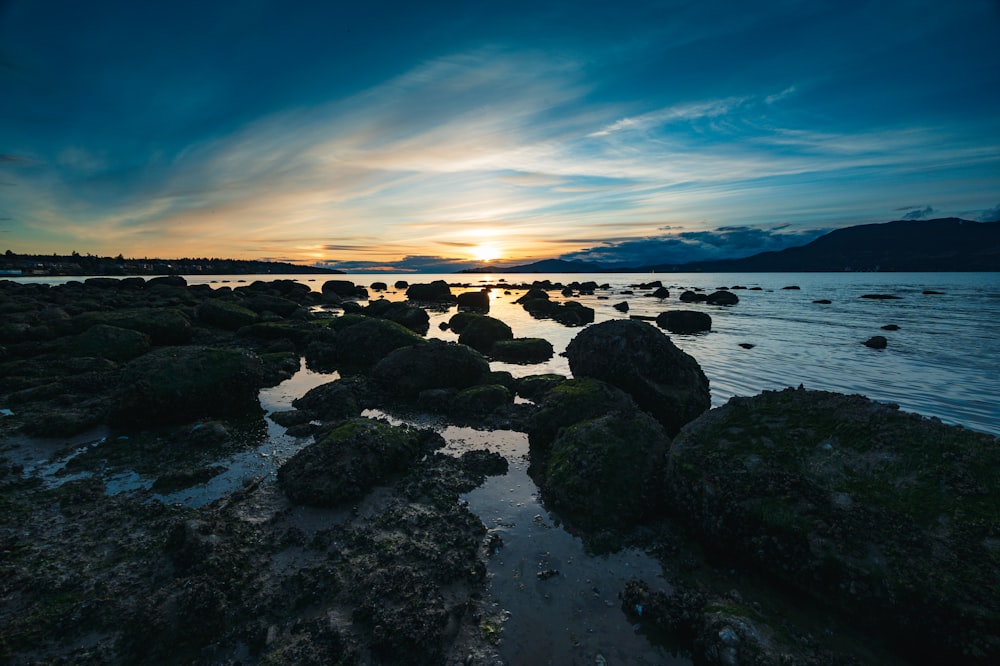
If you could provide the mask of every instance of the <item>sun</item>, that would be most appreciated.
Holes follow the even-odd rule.
[[[486,263],[490,262],[500,257],[500,251],[494,246],[490,244],[481,244],[473,248],[473,253],[476,260]]]

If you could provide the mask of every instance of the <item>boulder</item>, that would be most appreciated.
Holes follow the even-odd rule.
[[[142,355],[149,351],[151,347],[151,342],[149,336],[142,332],[101,324],[89,328],[75,339],[73,347],[74,353],[81,356],[94,356],[115,361],[127,361]]]
[[[457,302],[459,309],[466,310],[471,310],[483,312],[488,312],[490,308],[490,295],[488,290],[475,291],[465,292],[457,296]]]
[[[369,368],[396,349],[425,344],[428,340],[400,324],[390,320],[367,317],[362,320],[337,332],[334,344],[334,362],[336,366],[349,370]]]
[[[187,286],[187,282],[183,277],[176,275],[169,275],[150,278],[146,283],[147,287],[177,287],[182,288]]]
[[[355,383],[347,380],[336,380],[313,388],[292,402],[293,407],[307,414],[307,420],[314,418],[324,421],[335,421],[360,415],[362,410],[357,394],[357,387]]]
[[[463,324],[459,335],[458,342],[473,348],[484,354],[488,354],[497,341],[513,339],[513,333],[510,327],[498,319],[485,315],[477,314]]]
[[[739,300],[738,296],[729,291],[719,290],[708,295],[705,300],[706,304],[728,306],[738,304]]]
[[[547,340],[540,338],[517,338],[509,340],[500,340],[493,345],[489,353],[491,358],[503,362],[518,364],[532,364],[541,363],[551,358],[554,353],[553,345]]]
[[[674,310],[661,313],[656,319],[656,325],[674,333],[687,334],[711,331],[712,319],[707,313],[687,310]]]
[[[873,336],[862,343],[867,347],[880,350],[887,348],[887,338],[878,334],[877,336]]]
[[[632,319],[604,321],[584,329],[567,346],[566,354],[574,377],[590,377],[603,380],[629,393],[640,407],[650,413],[662,423],[671,437],[684,425],[710,407],[709,382],[695,359],[677,348],[670,339],[650,324]]]
[[[195,346],[157,348],[125,365],[120,385],[114,395],[111,421],[127,425],[144,426],[186,423],[201,417],[227,417],[259,412],[258,391],[262,384],[263,366],[260,358],[251,352]]]
[[[300,304],[290,299],[280,296],[264,293],[259,293],[251,292],[242,300],[245,307],[259,314],[272,313],[281,317],[289,317],[300,308]]]
[[[514,396],[505,386],[498,384],[483,384],[461,390],[454,396],[452,404],[452,411],[465,415],[483,415],[488,414],[512,402]]]
[[[429,340],[425,343],[401,348],[388,354],[373,367],[372,376],[377,386],[392,394],[410,398],[415,397],[423,390],[437,388],[466,388],[477,384],[490,370],[488,361],[477,351],[465,345],[445,342],[438,340]]]
[[[862,627],[891,638],[904,653],[918,663],[932,655],[937,663],[990,663],[1000,651],[1000,543],[1000,442],[997,438],[900,411],[897,406],[877,403],[862,396],[803,390],[768,391],[750,398],[735,398],[686,426],[671,444],[666,481],[672,505],[711,551],[745,565],[753,565],[778,581],[843,611]]]
[[[876,293],[872,293],[870,294],[865,294],[859,297],[864,299],[881,300],[897,300],[903,298],[897,295]]]
[[[531,375],[517,378],[514,383],[514,389],[517,395],[523,398],[537,402],[551,389],[567,380],[565,376],[553,373]]]
[[[407,289],[406,293],[407,299],[416,301],[437,302],[450,302],[456,300],[452,294],[448,283],[443,280],[437,280],[430,283],[416,284],[410,285]]]
[[[76,316],[62,325],[78,332],[82,332],[95,325],[102,324],[141,332],[147,334],[154,345],[171,345],[184,344],[191,339],[191,323],[179,310],[168,308],[135,308],[104,312],[89,312]]]
[[[376,281],[371,283],[370,288],[373,291],[381,292],[382,291],[387,291],[388,287],[387,283],[380,281]]]
[[[616,310],[620,312],[625,313],[629,311],[629,305],[627,301],[622,301],[611,306]]]
[[[406,289],[409,285],[409,283],[405,280],[399,280],[394,283],[394,288],[397,289]]]
[[[653,291],[649,296],[661,299],[668,298],[669,296],[669,290],[664,287],[660,286]]]
[[[633,525],[644,518],[659,513],[663,505],[662,477],[670,440],[660,424],[650,416],[640,411],[629,413],[617,413],[582,421],[560,431],[553,442],[545,467],[533,466],[543,496],[548,503],[577,527],[587,530],[613,528]]]
[[[698,293],[690,290],[686,290],[680,295],[679,300],[686,303],[693,302],[706,302],[708,297],[704,294]]]
[[[363,287],[355,285],[352,281],[346,280],[327,280],[321,287],[322,294],[326,297],[341,298],[367,299],[368,295],[367,290]]]
[[[258,314],[252,310],[230,300],[218,299],[210,299],[204,301],[197,306],[196,312],[199,320],[210,325],[227,330],[234,331],[240,328],[257,322],[259,318]]]
[[[414,461],[444,444],[442,437],[430,430],[420,430],[404,426],[393,426],[385,422],[362,418],[354,418],[337,427],[315,443],[300,450],[279,468],[277,475],[278,485],[293,502],[311,506],[328,507],[363,498],[375,485],[387,481],[392,475],[405,471]]]
[[[545,461],[549,449],[559,430],[584,420],[594,418],[614,412],[633,411],[635,407],[633,400],[621,390],[602,381],[594,379],[570,379],[549,388],[540,394],[541,399],[535,412],[530,418],[527,429],[532,453],[532,464]]]
[[[429,330],[429,315],[424,309],[405,302],[391,301],[381,299],[370,302],[368,306],[362,309],[362,313],[368,316],[381,318],[396,322],[416,333],[423,335]]]

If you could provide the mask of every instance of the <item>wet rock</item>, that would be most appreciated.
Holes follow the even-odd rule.
[[[895,324],[888,324],[886,325],[880,326],[881,330],[891,331],[895,331],[900,330],[899,326]]]
[[[546,340],[539,338],[518,338],[510,340],[500,340],[491,347],[490,355],[493,359],[504,362],[518,364],[532,364],[544,362],[553,356],[554,350],[552,344]]]
[[[603,380],[618,387],[631,395],[639,406],[650,413],[665,426],[668,435],[673,435],[685,424],[710,407],[709,383],[697,362],[674,345],[669,338],[648,323],[632,320],[611,320],[587,327],[568,344],[566,352],[571,370],[576,377],[590,377]]]
[[[672,504],[712,551],[754,566],[779,581],[846,612],[860,626],[877,628],[911,658],[932,653],[943,661],[986,662],[1000,650],[1000,572],[996,567],[996,550],[987,547],[1000,517],[1000,443],[993,437],[898,411],[897,407],[850,395],[789,389],[748,398],[735,398],[688,425],[671,443],[667,479]]]
[[[415,397],[421,390],[437,388],[466,388],[478,384],[484,375],[489,372],[489,363],[480,353],[465,345],[430,340],[423,344],[396,349],[377,363],[372,370],[372,377],[377,386],[391,394],[403,397]]]
[[[293,502],[314,506],[332,506],[361,498],[376,485],[403,471],[417,458],[444,445],[443,439],[432,431],[419,430],[403,426],[393,426],[385,422],[355,417],[328,433],[319,441],[301,450],[279,468],[277,477],[279,486]]]
[[[883,336],[873,336],[862,343],[867,347],[875,349],[885,349],[887,346],[887,339]]]
[[[461,321],[460,330],[452,326],[453,330],[459,330],[458,342],[473,348],[484,354],[489,354],[495,343],[502,340],[513,340],[513,333],[510,327],[500,320],[487,315],[463,313],[469,315]]]
[[[394,283],[394,288],[397,289],[406,289],[409,285],[408,281],[404,280],[399,280]]]
[[[686,290],[679,295],[679,300],[686,303],[693,302],[704,302],[708,299],[706,295],[690,290]]]
[[[815,304],[822,304],[826,305],[828,304],[832,304],[832,301],[828,299],[820,299],[812,301]]]
[[[222,299],[206,300],[199,304],[196,310],[198,319],[210,325],[227,330],[234,331],[242,327],[256,323],[260,316],[254,311],[235,302]]]
[[[553,373],[548,374],[530,375],[515,379],[514,388],[517,395],[523,398],[537,402],[551,389],[567,380],[565,376]]]
[[[407,299],[415,301],[434,302],[451,302],[455,300],[448,283],[443,280],[437,280],[430,283],[417,284],[413,284],[408,287],[406,293]]]
[[[739,346],[744,349],[751,349],[755,347],[755,345],[751,343],[739,343]]]
[[[662,299],[669,297],[669,290],[664,287],[660,286],[655,289],[649,296]]]
[[[307,415],[305,420],[316,419],[327,421],[336,421],[360,415],[362,409],[359,397],[359,388],[357,382],[348,380],[337,380],[313,388],[292,402],[293,407]]]
[[[263,321],[240,328],[237,332],[239,336],[264,341],[289,340],[293,348],[306,344],[315,331],[315,328],[307,323],[284,320],[276,321]]]
[[[474,292],[465,292],[457,296],[457,303],[460,310],[472,310],[482,312],[488,312],[490,308],[490,297],[488,289]]]
[[[368,369],[395,350],[406,347],[426,344],[426,339],[400,324],[389,320],[366,317],[350,326],[345,327],[337,332],[332,351],[336,366],[349,370]]]
[[[650,416],[640,411],[621,412],[579,422],[560,431],[553,441],[545,466],[532,466],[545,499],[577,527],[587,530],[622,527],[634,524],[646,516],[655,515],[662,507],[662,480],[669,440],[662,426]]]
[[[149,336],[139,331],[101,324],[96,324],[74,339],[72,350],[75,354],[82,356],[95,356],[115,361],[127,361],[140,356],[150,350],[151,344]]]
[[[396,322],[420,335],[425,335],[429,329],[429,316],[425,309],[404,302],[381,300],[371,301],[368,306],[362,309],[362,313],[370,317],[385,319]]]
[[[498,384],[484,384],[463,389],[454,395],[452,410],[464,415],[477,415],[488,414],[512,402],[513,395],[506,387]]]
[[[169,287],[182,288],[187,286],[186,280],[182,277],[178,275],[169,275],[150,278],[146,283],[148,288],[157,287]]]
[[[367,290],[363,287],[355,285],[352,281],[344,280],[328,280],[321,287],[322,294],[326,297],[358,299],[364,300],[368,298]]]
[[[865,294],[859,297],[864,299],[881,300],[897,300],[903,298],[897,295],[887,294],[880,294],[874,293],[872,294]]]
[[[629,306],[628,302],[622,301],[611,306],[616,310],[620,312],[624,313],[629,311]]]
[[[388,287],[387,283],[380,281],[376,281],[371,283],[370,288],[373,291],[381,292],[382,291],[387,291]]]
[[[790,285],[782,287],[782,290],[800,290],[800,287],[796,285]]]
[[[656,318],[656,325],[674,333],[687,334],[711,331],[712,322],[711,316],[704,312],[687,310],[674,310],[660,313]]]
[[[114,422],[138,426],[185,423],[203,416],[228,416],[254,413],[260,410],[257,394],[262,382],[262,363],[258,356],[250,352],[195,346],[156,349],[128,363],[124,370],[120,387],[115,392],[111,417]]]
[[[189,319],[176,309],[160,308],[136,308],[105,312],[88,312],[77,316],[67,321],[65,326],[66,332],[83,332],[93,326],[100,324],[137,331],[148,335],[154,345],[174,345],[187,343],[191,337],[191,325]]]
[[[708,295],[705,300],[706,304],[715,305],[731,306],[739,303],[739,299],[737,295],[732,293],[729,291],[719,290]]]
[[[586,378],[567,380],[543,392],[538,408],[528,424],[529,441],[532,449],[532,465],[536,462],[543,463],[552,442],[561,429],[582,421],[615,412],[634,410],[634,403],[630,396],[619,389],[600,380]]]

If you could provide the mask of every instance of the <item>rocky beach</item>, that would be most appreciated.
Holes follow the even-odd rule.
[[[711,315],[740,307],[753,291],[737,285],[709,291],[650,280],[621,289],[589,280],[468,283],[277,279],[210,285],[166,276],[74,279],[58,284],[0,281],[0,661],[15,664],[481,664],[528,663],[508,607],[490,590],[514,527],[482,519],[479,494],[493,481],[525,472],[550,518],[535,515],[536,528],[566,532],[583,545],[580,556],[545,551],[514,585],[557,598],[577,575],[633,641],[597,646],[596,630],[568,637],[565,663],[824,664],[995,663],[1000,656],[1000,450],[995,435],[910,413],[895,404],[843,392],[790,387],[714,402],[704,361],[678,347],[671,336],[715,335]],[[661,570],[619,577],[616,590],[575,572],[623,553],[641,553]],[[524,335],[490,307],[499,300],[543,326]],[[855,353],[879,354],[898,343],[875,344],[859,333]],[[571,341],[555,345],[543,331],[557,329]],[[613,307],[618,318],[595,317],[596,305]],[[559,353],[569,372],[547,372]]]

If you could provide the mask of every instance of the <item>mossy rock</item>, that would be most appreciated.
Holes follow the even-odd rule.
[[[860,623],[877,626],[909,655],[932,654],[944,662],[985,663],[1000,653],[1000,443],[996,438],[899,411],[896,406],[877,403],[862,396],[791,389],[732,400],[689,424],[673,441],[666,480],[674,506],[713,551],[754,565],[782,582],[844,610]]]
[[[593,379],[570,379],[551,388],[545,393],[536,411],[529,420],[528,431],[534,464],[539,456],[544,457],[560,429],[570,426],[578,422],[614,412],[634,409],[635,405],[631,398],[621,390],[602,381]]]
[[[314,506],[335,506],[344,502],[360,499],[376,485],[405,470],[419,457],[443,445],[443,439],[432,431],[420,430],[404,426],[393,426],[385,422],[362,418],[353,418],[331,431],[319,441],[299,451],[278,469],[278,484],[293,502]]]
[[[490,350],[490,355],[493,359],[504,362],[518,364],[532,364],[541,363],[550,359],[554,353],[553,345],[543,338],[517,338],[510,340],[502,340],[495,343]]]
[[[560,431],[554,441],[546,465],[534,468],[545,470],[538,480],[545,499],[576,526],[588,530],[630,526],[661,511],[663,504],[662,478],[670,440],[660,424],[644,412],[636,410],[632,412],[621,412],[579,422]]]
[[[89,328],[75,339],[73,346],[73,352],[80,356],[94,356],[115,361],[127,361],[142,355],[150,350],[151,346],[150,336],[142,332],[103,324],[99,324]]]
[[[209,299],[199,304],[196,310],[199,320],[213,326],[227,330],[234,331],[244,326],[248,326],[255,323],[259,320],[259,315],[252,310],[232,301],[220,299]]]
[[[245,307],[258,314],[272,313],[281,317],[289,317],[301,307],[297,302],[283,297],[263,293],[249,292],[245,297],[243,301]]]
[[[547,374],[530,375],[518,378],[515,382],[515,390],[517,395],[523,398],[537,402],[551,389],[567,380],[564,375],[553,373],[545,373]]]
[[[346,313],[338,317],[333,318],[329,323],[329,327],[335,331],[339,331],[343,329],[371,318],[369,317],[359,312],[360,313]]]
[[[458,339],[459,343],[469,346],[484,354],[489,354],[495,343],[499,341],[513,339],[513,333],[510,327],[500,320],[487,315],[468,313],[462,314],[470,314],[471,318],[464,322]]]
[[[100,324],[137,331],[147,334],[154,345],[174,345],[187,343],[191,337],[191,327],[190,320],[178,310],[170,308],[139,308],[104,312],[87,312],[71,319],[66,324],[81,333],[92,327]]]
[[[376,364],[372,370],[372,377],[376,385],[390,393],[401,397],[414,398],[425,389],[450,388],[466,388],[478,384],[490,370],[488,361],[478,352],[468,346],[436,340],[430,340],[423,344],[400,348],[392,352]]]
[[[203,416],[236,416],[260,411],[257,393],[262,383],[263,369],[261,359],[251,352],[196,346],[158,348],[125,365],[120,387],[115,393],[112,420],[121,424],[140,426],[186,423]]]
[[[461,414],[481,415],[490,413],[512,402],[513,395],[506,387],[499,384],[483,384],[459,391],[454,397],[453,410]]]
[[[355,416],[359,416],[362,410],[361,403],[358,397],[358,387],[356,383],[351,381],[342,379],[320,385],[311,389],[302,396],[294,400],[292,404],[296,409],[308,414],[313,418],[329,421],[334,421]]]
[[[428,340],[399,323],[389,320],[364,316],[363,320],[341,329],[337,334],[334,352],[335,364],[339,367],[350,369],[367,369],[396,349],[425,344]]]
[[[241,336],[267,341],[271,341],[284,339],[289,340],[296,345],[304,344],[312,335],[315,331],[315,327],[307,324],[287,321],[263,321],[240,328],[237,333]]]
[[[400,324],[418,334],[425,335],[429,329],[429,316],[426,310],[406,302],[390,301],[382,299],[370,302],[363,310],[365,315],[389,320]]]

